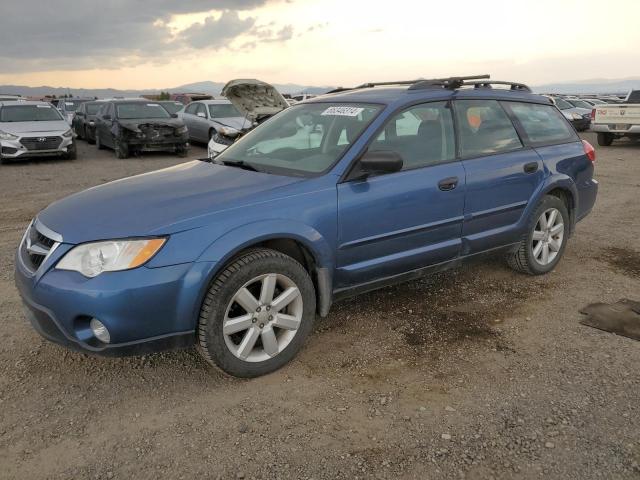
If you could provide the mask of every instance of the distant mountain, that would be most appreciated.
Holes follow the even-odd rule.
[[[89,98],[94,97],[102,98],[117,97],[138,97],[142,95],[155,94],[161,91],[168,91],[172,93],[189,92],[196,93],[204,93],[216,96],[219,95],[225,83],[221,82],[205,81],[192,83],[170,88],[137,90],[129,89],[124,90],[107,88],[103,89],[93,89],[45,86],[33,87],[18,85],[0,85],[0,93],[16,95],[31,96],[41,97],[47,95],[55,95],[58,97],[66,94],[70,94],[76,97],[85,97]],[[288,93],[292,94],[303,93],[320,94],[325,93],[334,87],[322,87],[292,84],[273,84],[282,93]]]
[[[554,83],[536,86],[532,87],[535,92],[544,93],[557,93],[566,94],[573,93],[577,94],[586,93],[596,93],[600,94],[619,93],[627,94],[629,90],[636,89],[640,89],[640,77],[632,77],[623,79],[593,79],[581,81],[562,83]]]

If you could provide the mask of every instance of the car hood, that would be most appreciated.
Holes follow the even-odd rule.
[[[173,167],[119,180],[88,189],[55,202],[38,214],[39,220],[49,228],[62,235],[65,243],[80,243],[95,240],[169,234],[186,229],[206,225],[208,216],[226,209],[249,205],[262,201],[269,196],[270,191],[303,180],[299,178],[267,174],[198,161],[193,161]]]
[[[179,118],[146,118],[142,119],[118,119],[118,123],[123,127],[129,129],[135,130],[144,125],[163,126],[170,126],[176,128],[183,126],[184,124],[183,120]]]
[[[69,124],[64,120],[58,120],[54,121],[42,121],[20,122],[0,122],[0,130],[12,134],[21,136],[27,134],[63,133],[69,130]]]
[[[236,79],[228,82],[221,91],[222,95],[229,99],[239,112],[253,122],[263,117],[273,115],[288,107],[289,105],[283,96],[270,84],[254,79]]]

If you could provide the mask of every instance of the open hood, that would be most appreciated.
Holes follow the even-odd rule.
[[[254,79],[236,79],[228,82],[221,91],[222,95],[229,99],[238,111],[244,116],[253,122],[258,120],[266,116],[271,116],[281,111],[289,106],[284,97],[270,84]]]

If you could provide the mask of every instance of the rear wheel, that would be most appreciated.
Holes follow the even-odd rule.
[[[566,246],[570,217],[565,203],[558,197],[547,195],[543,199],[533,214],[529,224],[527,233],[521,242],[517,250],[508,254],[507,261],[512,268],[521,272],[533,275],[538,275],[547,273],[555,268],[561,257]]]
[[[610,146],[612,143],[614,139],[614,135],[610,133],[598,133],[597,136],[597,141],[599,146]]]
[[[309,274],[297,261],[277,251],[266,249],[247,251],[231,263],[214,280],[202,305],[198,327],[198,343],[200,352],[206,360],[232,375],[242,377],[256,377],[276,370],[291,360],[298,352],[312,329],[315,317],[315,290]]]

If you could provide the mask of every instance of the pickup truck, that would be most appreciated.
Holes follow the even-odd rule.
[[[600,146],[610,146],[614,139],[625,137],[637,140],[640,140],[640,90],[632,90],[627,96],[624,103],[599,105],[595,106],[591,115],[591,130],[597,133],[597,141]]]

